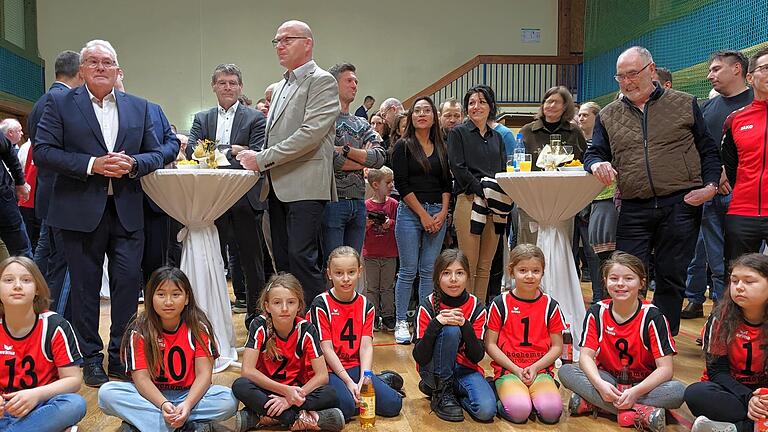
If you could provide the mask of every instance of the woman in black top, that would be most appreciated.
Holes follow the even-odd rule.
[[[480,85],[471,88],[464,97],[464,109],[468,116],[467,120],[453,128],[448,135],[449,160],[455,179],[456,202],[453,219],[458,239],[459,247],[469,259],[471,273],[467,291],[475,295],[482,302],[486,302],[491,265],[500,239],[494,225],[489,219],[480,235],[470,233],[470,225],[472,204],[476,197],[486,198],[480,181],[485,177],[493,179],[495,174],[506,170],[506,150],[500,134],[488,126],[488,119],[495,119],[497,111],[494,91],[489,87]]]
[[[411,291],[417,271],[419,275],[419,298],[423,300],[432,290],[432,271],[435,260],[440,251],[446,229],[446,220],[451,189],[451,177],[447,153],[440,130],[436,107],[428,96],[416,99],[408,117],[405,135],[395,145],[392,151],[392,163],[395,185],[403,200],[398,205],[395,233],[400,261],[400,267],[395,288],[396,308],[395,341],[404,344],[410,343],[411,339],[406,317]]]

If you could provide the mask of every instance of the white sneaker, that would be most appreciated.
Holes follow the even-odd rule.
[[[396,343],[401,344],[411,344],[411,335],[409,329],[408,322],[404,320],[396,322],[395,331],[394,335]]]
[[[736,424],[725,422],[719,422],[713,421],[704,416],[698,416],[693,424],[691,431],[694,432],[737,432]]]

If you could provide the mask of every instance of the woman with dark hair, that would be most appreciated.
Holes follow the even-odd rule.
[[[484,225],[481,234],[472,234],[470,226],[473,202],[477,196],[485,200],[485,192],[480,180],[484,178],[494,178],[495,174],[506,170],[506,150],[500,134],[488,126],[489,119],[495,119],[497,114],[495,95],[489,86],[475,86],[465,94],[463,102],[468,118],[462,123],[451,129],[448,135],[449,158],[455,179],[456,204],[454,214],[454,222],[460,249],[467,255],[470,265],[470,278],[467,289],[485,304],[492,261],[499,242],[499,235],[494,224],[489,222]]]
[[[534,121],[523,126],[520,130],[525,148],[527,153],[532,155],[532,170],[541,170],[535,165],[539,155],[544,147],[549,144],[550,135],[559,134],[561,138],[561,144],[573,146],[574,159],[582,160],[583,154],[587,147],[585,139],[579,127],[571,122],[575,113],[575,108],[572,95],[565,86],[556,86],[547,90],[543,97]],[[521,209],[518,237],[518,243],[528,243],[535,244],[538,236],[530,228],[530,222],[536,222]]]
[[[440,251],[446,229],[446,221],[452,185],[447,152],[440,130],[436,107],[429,97],[418,97],[409,113],[404,137],[394,144],[391,158],[395,185],[402,199],[398,206],[395,233],[400,261],[400,265],[395,288],[396,314],[395,339],[398,344],[409,344],[411,339],[406,316],[413,284],[418,271],[419,277],[419,299],[426,297],[432,290],[432,271],[435,260]]]

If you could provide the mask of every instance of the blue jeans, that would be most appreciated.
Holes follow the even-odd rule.
[[[80,395],[73,393],[58,394],[47,401],[41,403],[24,417],[18,418],[6,413],[0,417],[0,430],[7,432],[33,431],[38,432],[59,432],[78,423],[86,415],[86,402]]]
[[[333,250],[338,247],[344,245],[350,246],[361,254],[365,233],[367,212],[364,200],[360,199],[339,199],[339,202],[330,202],[326,204],[323,215],[322,230],[324,266],[326,264],[328,257]]]
[[[414,281],[418,272],[420,278],[419,287],[419,297],[420,301],[432,292],[433,288],[432,277],[434,263],[441,249],[447,226],[445,222],[437,233],[430,234],[425,231],[418,215],[411,210],[402,200],[398,206],[395,234],[400,262],[400,266],[395,287],[396,313],[396,320],[405,320]],[[442,210],[442,204],[422,203],[423,207],[431,216]]]
[[[170,432],[174,430],[165,421],[159,409],[140,394],[132,382],[109,381],[98,390],[98,406],[107,415],[118,417],[142,431],[166,431]],[[223,421],[233,416],[237,410],[238,402],[233,395],[230,388],[219,385],[211,385],[203,396],[192,409],[187,422]],[[189,389],[161,391],[167,400],[176,405],[184,401],[188,397]]]
[[[716,194],[713,199],[703,204],[701,225],[694,257],[687,269],[687,276],[685,294],[691,304],[703,304],[705,300],[705,292],[708,284],[706,278],[708,266],[712,274],[710,295],[713,300],[717,300],[723,297],[725,286],[725,266],[723,257],[724,251],[724,221],[731,199],[731,195],[724,195]]]
[[[376,396],[376,415],[383,417],[395,417],[399,415],[402,407],[402,396],[397,392],[391,388],[376,375],[373,375],[373,383]],[[336,374],[331,372],[329,375],[329,384],[335,391],[338,398],[338,405],[347,421],[358,414],[358,408],[354,401],[351,393],[343,382]],[[346,370],[350,377],[355,382],[359,382],[360,376],[360,367],[358,366]]]
[[[40,229],[37,246],[34,251],[33,256],[34,261],[48,282],[48,264],[51,253],[51,247],[49,235],[49,230],[45,219],[41,219],[40,224]]]
[[[493,389],[484,376],[475,370],[456,363],[456,356],[462,341],[461,329],[457,326],[443,326],[435,342],[433,359],[429,363],[420,369],[420,377],[429,388],[436,389],[435,376],[443,380],[453,377],[454,387],[454,393],[464,409],[475,419],[479,421],[491,421],[497,413],[496,397]]]

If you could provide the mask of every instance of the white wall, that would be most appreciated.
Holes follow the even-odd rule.
[[[357,66],[360,83],[355,109],[367,93],[373,95],[379,103],[391,95],[404,100],[478,54],[557,55],[557,0],[391,0],[387,1],[295,0],[231,0],[227,1],[181,0],[37,0],[39,54],[46,62],[46,86],[53,81],[53,60],[58,52],[67,49],[79,50],[89,39],[107,39],[114,45],[126,76],[126,91],[160,103],[171,121],[181,129],[188,129],[195,112],[215,105],[216,101],[210,87],[210,74],[218,63],[236,63],[243,69],[245,94],[255,100],[263,96],[263,89],[270,83],[281,79],[281,70],[270,42],[280,24],[289,19],[302,19],[312,27],[315,38],[315,59],[325,70],[338,61],[349,61]],[[521,28],[541,28],[541,43],[521,44]]]

